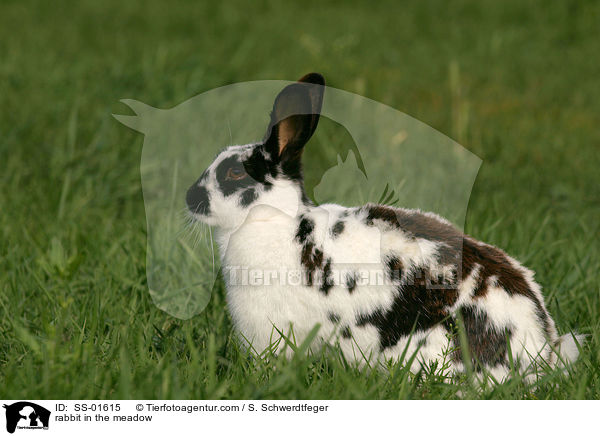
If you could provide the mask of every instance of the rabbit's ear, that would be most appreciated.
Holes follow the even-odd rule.
[[[318,73],[309,73],[298,80],[298,82],[307,84],[309,94],[311,101],[312,116],[311,125],[311,130],[310,135],[312,135],[317,127],[322,107],[325,82],[324,77]]]
[[[324,85],[324,79],[320,74],[310,73],[303,77],[297,82],[284,88],[275,99],[270,123],[265,142],[266,149],[274,160],[283,162],[297,160],[301,157],[302,149],[314,132],[317,126],[323,101]]]

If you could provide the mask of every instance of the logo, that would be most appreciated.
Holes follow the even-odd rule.
[[[146,276],[150,296],[157,307],[180,319],[189,319],[205,310],[222,267],[233,267],[243,282],[244,264],[220,265],[215,250],[217,246],[222,256],[228,257],[229,236],[224,234],[216,240],[209,226],[218,224],[229,229],[226,233],[239,240],[243,223],[266,219],[293,219],[302,208],[295,188],[284,188],[265,194],[263,188],[269,165],[260,163],[261,170],[228,174],[243,153],[266,156],[265,141],[269,139],[273,127],[293,115],[306,124],[290,125],[304,144],[316,129],[318,119],[328,119],[325,135],[336,139],[318,146],[308,146],[302,158],[305,174],[305,195],[317,205],[331,203],[352,206],[374,203],[433,211],[463,227],[472,187],[482,160],[443,134],[413,118],[381,103],[335,88],[324,89],[323,78],[309,73],[298,82],[270,80],[236,83],[204,92],[170,109],[157,109],[135,100],[122,100],[136,115],[114,115],[120,122],[144,134],[140,168],[147,225]],[[373,248],[361,255],[361,263],[356,264],[357,256],[345,252],[336,257],[336,262],[354,270],[366,268],[376,276],[387,277],[374,269],[384,254],[377,249],[383,235],[377,234],[378,226],[370,226],[369,241]],[[257,286],[302,286],[306,267],[299,264],[296,271],[289,269],[267,285],[274,270],[254,269],[249,277]],[[222,155],[225,185],[212,181],[217,169],[202,171],[216,163],[215,158],[227,144],[245,144]],[[324,224],[338,216],[319,208],[320,219]],[[330,224],[336,234],[344,231],[342,222]],[[311,242],[323,248],[325,233],[321,232],[320,240]],[[329,274],[316,274],[314,275],[329,278],[322,289],[330,289]],[[410,218],[390,215],[391,223]],[[331,268],[334,283],[341,268]],[[303,145],[299,144],[293,158],[298,160]],[[287,170],[299,168],[297,160]],[[289,174],[295,181],[301,174]],[[310,278],[312,286],[320,286]]]
[[[48,430],[49,422],[51,412],[45,408],[31,402],[22,401],[7,405],[2,405],[6,410],[6,428],[9,433],[14,433],[16,429],[41,429]]]

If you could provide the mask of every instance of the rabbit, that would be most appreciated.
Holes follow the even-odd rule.
[[[259,142],[225,148],[186,192],[186,205],[193,219],[213,227],[222,263],[228,309],[241,342],[258,355],[268,348],[277,352],[284,347],[280,335],[288,335],[300,344],[319,325],[314,343],[336,344],[348,361],[408,361],[413,372],[439,362],[452,374],[464,372],[466,361],[478,373],[487,373],[497,380],[503,380],[509,375],[511,362],[524,372],[541,362],[560,367],[577,359],[579,336],[569,335],[559,337],[533,273],[503,251],[464,234],[447,220],[433,213],[374,204],[348,208],[334,204],[314,205],[304,191],[301,153],[317,127],[324,97],[325,81],[319,73],[311,73],[284,88],[276,97],[265,137]],[[459,341],[458,325],[462,325],[467,340]]]

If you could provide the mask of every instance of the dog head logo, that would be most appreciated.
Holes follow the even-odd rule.
[[[45,408],[34,403],[22,401],[3,406],[6,410],[6,428],[9,433],[14,433],[17,428],[22,429],[48,429],[50,416],[51,412]]]

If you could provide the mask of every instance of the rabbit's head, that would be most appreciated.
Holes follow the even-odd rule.
[[[243,145],[231,146],[222,151],[187,192],[186,199],[187,206],[195,219],[227,231],[239,227],[246,219],[251,209],[267,215],[277,211],[295,215],[300,203],[308,201],[304,192],[301,161],[303,148],[316,129],[323,100],[324,80],[320,74],[312,73],[303,77],[296,83],[287,86],[276,97],[265,137],[262,142]]]

